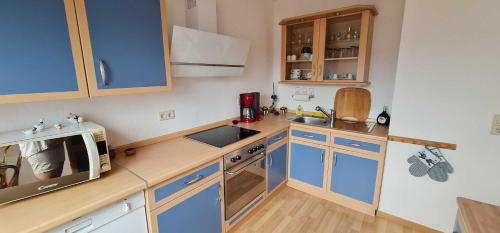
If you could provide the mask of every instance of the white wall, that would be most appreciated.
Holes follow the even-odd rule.
[[[239,107],[237,103],[238,94],[242,92],[261,91],[262,100],[269,99],[271,88],[271,81],[268,74],[270,59],[269,52],[272,46],[270,38],[272,17],[272,2],[265,0],[217,0],[218,26],[220,33],[251,40],[251,47],[243,77],[199,78],[173,78],[173,91],[169,93],[155,93],[136,95],[128,95],[85,99],[16,104],[0,105],[0,132],[4,131],[30,127],[43,117],[51,124],[64,118],[68,112],[72,112],[83,115],[88,119],[104,125],[107,129],[110,142],[114,146],[165,134],[184,129],[239,115]],[[160,110],[176,109],[176,119],[161,122],[157,118]],[[182,23],[182,17],[176,17]]]
[[[451,232],[457,208],[455,198],[463,196],[500,205],[500,136],[489,135],[493,114],[500,114],[500,65],[498,57],[500,53],[500,33],[498,29],[500,1],[494,0],[471,1],[467,0],[442,1],[426,0],[407,0],[406,4],[394,97],[390,134],[454,143],[458,144],[458,151],[443,151],[456,170],[447,183],[434,182],[427,177],[416,178],[409,175],[406,159],[422,147],[390,142],[388,149],[380,205],[382,211],[447,232]]]
[[[404,0],[362,0],[358,1],[346,0],[274,0],[274,63],[273,77],[275,82],[278,82],[280,78],[280,56],[281,30],[278,22],[284,18],[335,8],[353,5],[354,4],[374,4],[379,11],[379,15],[375,17],[372,54],[369,78],[372,84],[366,88],[370,90],[372,94],[372,105],[370,117],[375,118],[382,110],[383,106],[391,106],[399,45],[404,4]],[[339,89],[339,86],[301,86],[308,88],[314,88],[314,93],[316,97],[309,102],[301,102],[293,101],[291,96],[295,91],[296,85],[286,85],[280,84],[278,94],[281,99],[279,106],[286,106],[292,109],[296,109],[299,103],[307,111],[313,111],[315,106],[319,105],[324,107],[332,108],[336,91]]]

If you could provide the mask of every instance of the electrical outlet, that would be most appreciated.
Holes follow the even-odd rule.
[[[493,135],[500,135],[500,115],[495,115],[493,121],[491,133]]]
[[[160,121],[175,119],[175,110],[165,110],[167,111],[162,111],[159,113],[159,117]]]

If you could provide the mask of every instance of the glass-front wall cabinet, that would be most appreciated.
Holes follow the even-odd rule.
[[[281,83],[343,84],[368,84],[368,73],[373,27],[373,18],[377,13],[373,6],[366,6],[360,7],[356,6],[312,14],[302,17],[296,17],[285,19],[281,22],[282,28],[282,40]]]
[[[318,28],[320,21],[312,21],[288,25],[286,25],[284,31],[286,39],[285,48],[286,51],[285,80],[291,80],[295,81],[304,80],[311,80],[314,78],[313,67],[315,67],[317,60],[314,55],[317,50],[318,42],[318,30],[314,28]]]

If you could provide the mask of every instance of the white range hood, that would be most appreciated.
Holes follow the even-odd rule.
[[[216,0],[171,0],[174,7],[181,8],[171,13],[177,14],[182,20],[175,24],[173,28],[171,48],[171,55],[172,73],[174,77],[202,77],[241,76],[246,63],[250,45],[250,41],[224,35],[217,34],[217,23]]]
[[[221,76],[240,76],[245,66],[250,45],[250,41],[227,36],[178,26],[174,26],[172,39],[171,54],[172,71],[174,77],[198,77]]]

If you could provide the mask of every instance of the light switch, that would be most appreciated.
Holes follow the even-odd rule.
[[[494,118],[492,126],[491,134],[494,135],[500,135],[500,115],[495,115]]]

